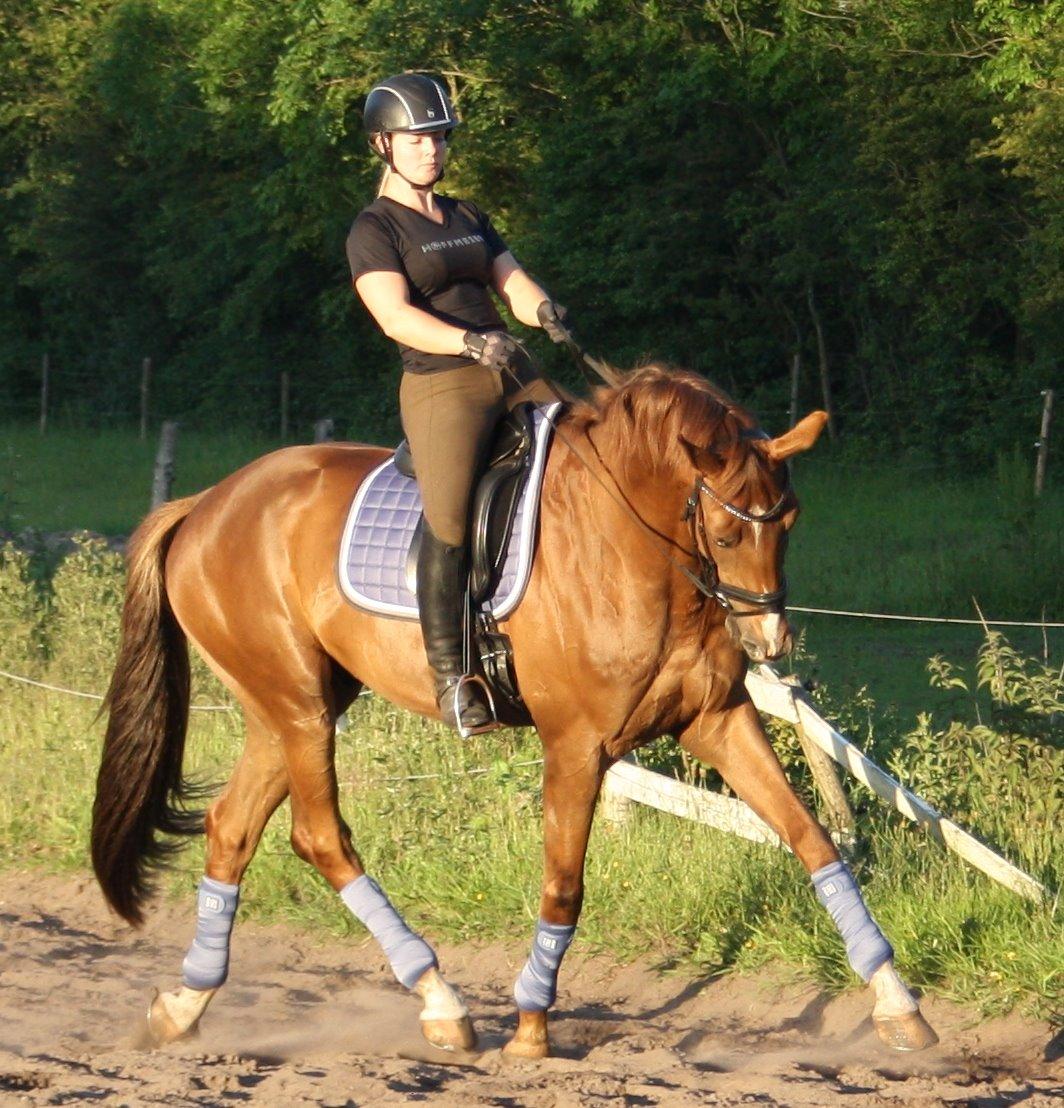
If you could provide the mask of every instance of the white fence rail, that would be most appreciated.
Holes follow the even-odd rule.
[[[758,710],[799,726],[807,738],[874,793],[905,816],[928,830],[940,843],[997,882],[1024,897],[1038,901],[1047,895],[1045,887],[972,836],[885,772],[817,713],[799,684],[783,679],[770,666],[749,671],[745,684]],[[742,801],[683,783],[624,760],[609,769],[604,788],[607,816],[626,803],[636,802],[755,841],[781,845],[778,836]]]

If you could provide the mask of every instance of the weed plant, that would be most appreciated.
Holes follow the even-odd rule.
[[[364,861],[411,919],[430,935],[475,942],[496,939],[526,943],[537,913],[541,857],[539,745],[530,730],[507,731],[467,741],[375,698],[359,698],[336,745],[342,807]],[[854,983],[840,941],[796,861],[781,850],[752,844],[643,808],[623,829],[598,823],[590,847],[580,945],[624,959],[647,954],[661,966],[693,975],[773,964],[837,989]],[[1061,673],[1014,651],[1002,636],[989,635],[971,677],[940,657],[932,661],[933,680],[963,697],[968,709],[940,727],[929,717],[907,733],[885,729],[868,698],[837,704],[827,689],[818,690],[822,709],[914,787],[1057,890],[1061,880]],[[1064,981],[1064,931],[1055,901],[1036,906],[993,884],[853,785],[861,839],[852,861],[870,904],[896,947],[899,967],[910,981],[995,1013],[1013,1007],[1059,1019]],[[92,702],[0,679],[0,862],[75,871],[87,868],[91,806],[103,727]],[[0,667],[90,692],[106,688],[115,652],[122,574],[121,562],[98,541],[85,539],[42,589],[25,554],[10,546],[0,549]],[[241,913],[351,937],[365,935],[329,887],[291,853],[287,804],[271,822],[245,881]],[[188,771],[222,782],[242,747],[242,717],[234,711],[193,713],[186,757]],[[191,907],[203,849],[193,841],[161,884]],[[775,721],[773,739],[799,790],[816,801],[792,730]],[[229,705],[223,689],[199,661],[194,661],[194,702]],[[645,752],[644,759],[698,778],[664,741]],[[981,684],[993,707],[989,715],[974,694]]]

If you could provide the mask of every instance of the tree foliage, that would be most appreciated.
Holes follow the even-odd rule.
[[[365,0],[56,0],[9,0],[0,21],[0,404],[27,411],[44,349],[69,387],[56,397],[84,415],[123,419],[135,412],[140,358],[151,355],[158,367],[155,409],[161,415],[274,425],[280,371],[291,373],[296,420],[339,414],[350,433],[373,434],[394,414],[396,356],[352,299],[342,245],[352,217],[373,195],[377,170],[361,139],[360,102],[374,79],[405,68],[429,70],[448,82],[462,117],[445,186],[487,207],[519,256],[570,309],[587,344],[622,364],[653,355],[695,367],[760,406],[770,426],[786,419],[790,366],[799,357],[803,404],[830,402],[840,431],[877,431],[885,441],[984,456],[1033,428],[1039,388],[1051,380],[1064,338],[1064,189],[1059,161],[1064,142],[1064,0],[711,0],[696,6],[681,0]]]

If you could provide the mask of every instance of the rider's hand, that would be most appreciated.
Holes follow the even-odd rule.
[[[542,327],[553,343],[563,343],[568,341],[570,337],[568,327],[566,323],[568,313],[564,307],[548,299],[541,302],[537,310],[537,317]]]
[[[520,351],[516,342],[507,332],[495,330],[484,333],[468,331],[464,335],[465,346],[463,355],[474,360],[487,367],[500,373],[507,369],[514,370],[517,366]]]

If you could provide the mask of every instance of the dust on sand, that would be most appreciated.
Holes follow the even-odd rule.
[[[232,977],[208,1010],[199,1040],[147,1054],[131,1047],[153,987],[174,988],[192,927],[192,907],[159,903],[144,931],[135,933],[108,913],[92,880],[27,873],[0,874],[0,1104],[164,1104],[349,1105],[424,1102],[432,1106],[467,1105],[837,1105],[1047,1105],[1064,1099],[1064,1046],[1048,1025],[1015,1018],[979,1023],[946,1002],[925,1000],[924,1011],[943,1039],[941,1045],[915,1057],[891,1053],[880,1046],[869,1023],[870,999],[860,991],[832,999],[812,988],[785,987],[770,977],[695,980],[657,974],[648,962],[620,968],[604,957],[567,957],[558,1012],[551,1024],[556,1056],[543,1062],[511,1062],[498,1052],[514,1022],[509,989],[526,952],[523,947],[440,947],[442,969],[464,993],[480,1033],[480,1052],[463,1058],[441,1055],[423,1041],[418,1028],[418,1002],[393,983],[375,946],[350,940],[327,943],[292,928],[239,923],[234,936]]]

